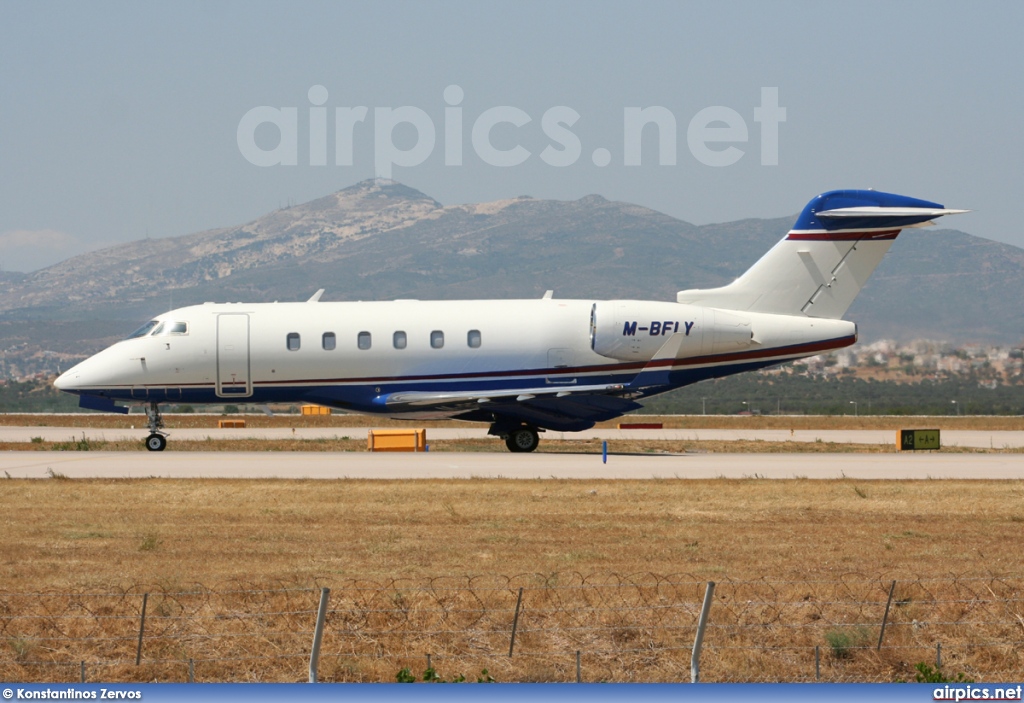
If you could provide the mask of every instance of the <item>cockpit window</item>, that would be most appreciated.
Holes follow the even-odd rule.
[[[131,339],[149,336],[188,335],[188,322],[182,322],[151,320],[125,339]]]
[[[145,336],[151,333],[154,328],[160,323],[156,320],[151,320],[127,337],[125,339],[132,339]]]
[[[188,323],[184,322],[167,322],[161,332],[154,332],[154,334],[171,335],[186,335],[188,332]]]

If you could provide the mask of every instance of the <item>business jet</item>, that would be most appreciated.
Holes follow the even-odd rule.
[[[126,413],[121,403],[147,404],[149,451],[163,451],[168,441],[159,405],[167,403],[312,403],[343,411],[414,420],[448,418],[489,424],[489,434],[502,438],[511,452],[531,452],[538,446],[540,430],[579,431],[639,408],[641,399],[704,380],[763,368],[853,345],[857,338],[856,324],[841,319],[902,228],[924,226],[943,215],[963,213],[929,201],[869,190],[823,192],[808,203],[787,235],[735,281],[723,287],[679,291],[675,302],[627,300],[562,300],[549,293],[532,300],[321,302],[322,289],[305,302],[204,304],[177,309],[153,318],[134,333],[62,374],[55,382],[57,389],[79,395],[81,408]]]

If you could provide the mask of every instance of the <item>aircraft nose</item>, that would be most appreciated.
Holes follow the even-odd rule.
[[[90,386],[103,379],[97,377],[97,371],[100,369],[93,356],[79,363],[59,376],[54,382],[54,386],[57,390],[74,393],[78,392],[87,386]]]
[[[125,383],[125,366],[122,352],[111,347],[82,361],[58,377],[54,382],[54,387],[61,391],[73,393],[92,393]]]
[[[54,382],[53,384],[56,389],[63,391],[73,391],[78,383],[79,375],[77,371],[78,367],[77,365],[60,375]]]

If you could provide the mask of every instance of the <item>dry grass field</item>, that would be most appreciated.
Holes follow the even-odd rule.
[[[325,680],[387,681],[404,665],[422,672],[424,654],[433,652],[441,674],[473,676],[486,666],[501,680],[573,680],[573,651],[582,649],[587,680],[681,680],[687,677],[692,628],[704,581],[719,582],[705,657],[705,680],[804,680],[813,676],[813,646],[822,646],[826,679],[887,680],[911,676],[914,661],[934,661],[934,643],[942,639],[946,664],[980,679],[1014,678],[1024,665],[1020,551],[1024,540],[1024,483],[990,481],[843,481],[690,480],[604,481],[508,480],[422,481],[62,480],[0,480],[4,540],[0,546],[0,676],[8,680],[73,680],[78,668],[33,666],[34,661],[96,662],[93,676],[114,680],[184,680],[188,657],[200,660],[199,680],[301,680],[319,586],[332,587],[332,607],[321,670]],[[140,595],[152,593],[146,664],[133,666]],[[877,624],[891,579],[900,582],[886,649],[874,652]],[[526,589],[523,630],[515,659],[507,658],[509,624],[518,586]],[[257,624],[273,632],[242,636]],[[830,645],[839,634],[848,639],[845,649]]]
[[[158,585],[167,588],[245,580],[310,584],[318,579],[459,576],[490,573],[616,572],[692,573],[697,579],[784,579],[832,578],[846,573],[881,574],[895,578],[1020,572],[1024,527],[1024,486],[1019,482],[957,481],[661,480],[627,481],[419,480],[415,481],[77,480],[0,480],[4,538],[0,548],[3,590],[18,591]]]

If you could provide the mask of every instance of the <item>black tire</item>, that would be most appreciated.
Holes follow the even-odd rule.
[[[163,451],[167,445],[167,441],[164,436],[157,434],[150,434],[146,441],[146,448],[150,451]]]
[[[539,437],[538,432],[534,429],[525,427],[511,432],[506,439],[506,445],[509,450],[514,453],[522,453],[531,452],[535,450],[539,444]]]

